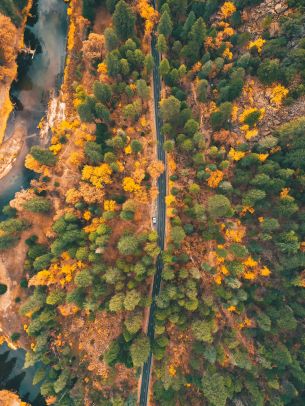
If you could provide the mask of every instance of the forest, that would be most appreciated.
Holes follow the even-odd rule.
[[[24,252],[14,305],[20,325],[6,339],[27,349],[25,367],[39,364],[34,379],[47,405],[70,406],[129,406],[136,405],[185,406],[303,406],[305,401],[305,94],[305,0],[204,0],[159,0],[156,5],[145,0],[71,0],[66,2],[68,19],[67,52],[60,97],[65,106],[65,119],[54,121],[49,146],[33,145],[25,159],[25,167],[34,174],[30,188],[20,190],[2,210],[0,225],[0,254],[9,257]],[[0,6],[0,83],[9,75],[16,53],[8,39],[21,25],[26,1],[4,0]],[[11,291],[0,279],[0,296],[4,297]],[[160,220],[162,204],[166,206],[165,227]],[[147,382],[144,372],[153,357]],[[161,179],[166,179],[166,193],[164,197]],[[148,400],[144,400],[145,384],[149,391]],[[155,287],[160,274],[160,291]]]

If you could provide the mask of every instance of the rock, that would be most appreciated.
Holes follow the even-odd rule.
[[[284,12],[286,9],[287,11],[288,6],[285,4],[280,3],[276,5],[275,4],[275,9],[276,13],[279,13],[277,14]]]

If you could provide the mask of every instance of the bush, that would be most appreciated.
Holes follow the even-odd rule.
[[[56,156],[50,151],[46,149],[42,148],[38,146],[33,146],[30,151],[30,153],[36,161],[37,161],[41,164],[49,166],[53,166],[56,164],[57,160]]]
[[[7,291],[7,285],[0,283],[0,295],[2,295],[6,293]]]
[[[282,72],[278,61],[276,60],[270,60],[268,59],[261,64],[258,69],[257,74],[262,83],[266,85],[269,85],[281,79],[282,75]]]
[[[27,210],[32,212],[35,213],[48,213],[51,211],[52,205],[51,201],[46,198],[36,196],[24,203],[23,207]]]

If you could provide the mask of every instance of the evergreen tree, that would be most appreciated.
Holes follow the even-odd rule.
[[[173,22],[172,22],[170,14],[169,15],[168,11],[164,11],[161,16],[158,26],[158,33],[161,34],[162,34],[167,38],[171,35],[173,28]]]
[[[134,32],[135,20],[135,16],[131,8],[124,0],[120,0],[115,7],[115,10],[113,16],[113,22],[115,30],[118,36],[122,40],[126,40],[132,36]]]

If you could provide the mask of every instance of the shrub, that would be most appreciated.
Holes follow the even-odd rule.
[[[0,283],[0,295],[2,295],[6,293],[7,291],[7,285]]]
[[[23,207],[27,210],[32,212],[35,213],[49,213],[52,207],[52,205],[51,201],[46,198],[42,197],[36,196],[24,203]]]

